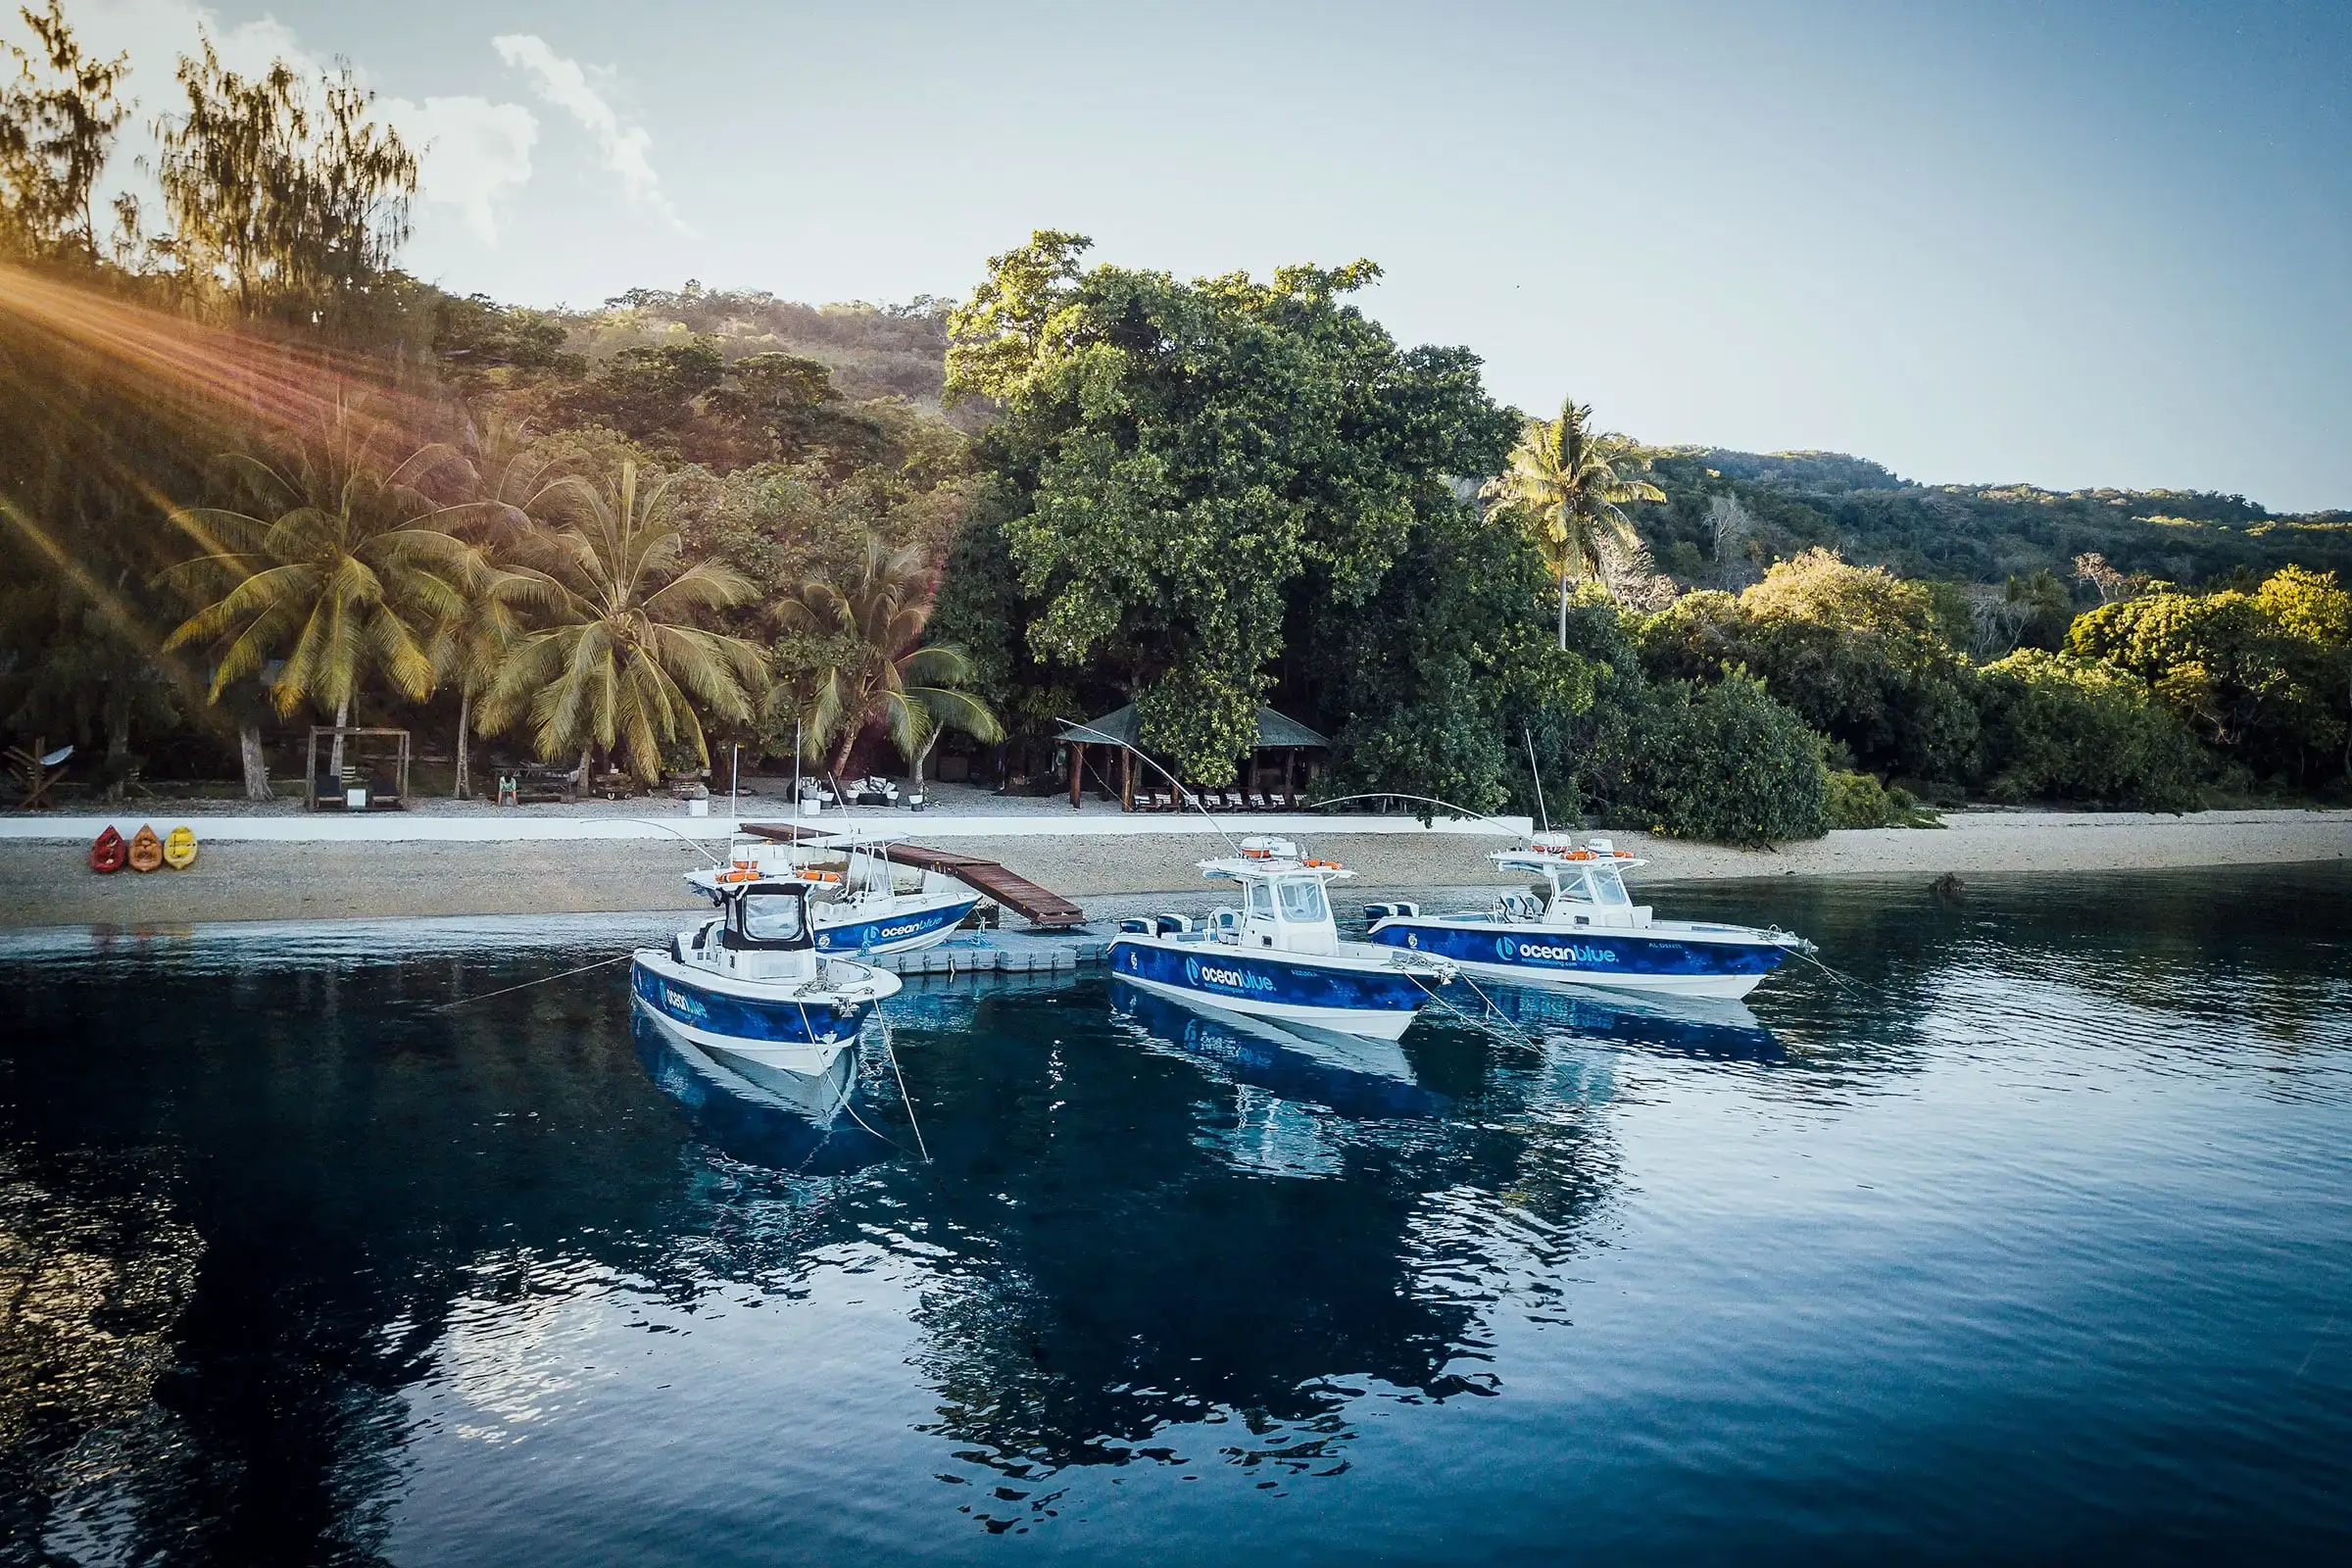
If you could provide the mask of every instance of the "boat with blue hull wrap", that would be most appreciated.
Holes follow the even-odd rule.
[[[1325,884],[1353,874],[1335,862],[1302,858],[1290,841],[1254,836],[1242,842],[1240,856],[1199,862],[1205,876],[1237,882],[1244,893],[1244,907],[1219,909],[1200,928],[1184,916],[1167,915],[1125,921],[1108,954],[1113,975],[1149,992],[1224,1011],[1378,1039],[1396,1040],[1455,971],[1443,957],[1339,939]]]
[[[757,881],[798,882],[808,890],[814,948],[820,954],[887,955],[924,950],[945,941],[972,912],[981,897],[976,891],[937,871],[894,864],[875,843],[849,834],[789,844],[753,839],[736,841],[725,864],[686,874],[688,885],[716,903],[727,888]]]
[[[1648,906],[1634,905],[1623,884],[1622,871],[1645,863],[1597,837],[1580,849],[1566,836],[1537,838],[1528,849],[1499,852],[1491,857],[1505,869],[1520,869],[1543,879],[1543,890],[1505,893],[1491,911],[1426,916],[1413,905],[1375,905],[1366,908],[1371,943],[1446,958],[1476,978],[1538,986],[1590,986],[1685,996],[1732,999],[1745,996],[1791,953],[1811,953],[1814,945],[1788,932],[1728,924],[1657,920]]]
[[[867,965],[818,956],[814,947],[808,889],[796,881],[751,881],[722,887],[719,916],[673,938],[667,949],[640,949],[633,955],[632,988],[637,1007],[691,1047],[760,1082],[779,1074],[812,1077],[826,1074],[858,1040],[862,1024],[877,1003],[901,989],[898,977]]]

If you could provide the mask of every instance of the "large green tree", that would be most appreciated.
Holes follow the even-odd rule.
[[[1495,413],[1477,388],[1474,359],[1439,350],[1407,355],[1345,298],[1379,275],[1373,265],[1285,268],[1263,284],[1239,274],[1185,283],[1165,274],[1104,266],[1081,271],[1084,237],[1044,230],[1024,247],[992,260],[988,276],[951,319],[949,397],[994,399],[1004,414],[984,438],[986,457],[1010,498],[1000,532],[1029,604],[1028,653],[1101,673],[1139,704],[1144,743],[1200,783],[1225,782],[1251,741],[1254,710],[1271,687],[1293,585],[1311,577],[1331,618],[1357,610],[1395,564],[1419,507],[1446,493],[1443,478],[1493,460]]]
[[[159,121],[161,151],[156,169],[172,229],[170,244],[183,285],[199,297],[220,287],[239,316],[276,315],[292,321],[334,326],[361,311],[410,231],[410,207],[417,188],[417,160],[396,131],[371,116],[372,96],[344,69],[313,85],[282,59],[251,78],[225,69],[208,36],[196,55],[180,59],[177,74],[184,106]]]
[[[1332,794],[1392,790],[1491,812],[1511,802],[1533,812],[1536,794],[1523,766],[1526,732],[1552,729],[1591,704],[1598,665],[1556,647],[1544,623],[1545,567],[1524,532],[1467,501],[1428,509],[1408,536],[1400,562],[1362,608],[1320,635],[1300,635],[1307,655],[1299,662],[1318,689],[1317,710],[1338,727]]]

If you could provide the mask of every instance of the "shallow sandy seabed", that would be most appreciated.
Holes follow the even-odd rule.
[[[0,926],[184,924],[193,922],[692,909],[698,905],[678,878],[705,858],[684,840],[656,839],[576,843],[209,843],[190,871],[98,876],[87,869],[82,845],[53,841],[0,841]],[[1950,813],[1943,829],[1844,831],[1771,851],[1745,851],[1617,833],[1614,842],[1650,861],[1631,878],[1636,886],[1690,879],[1834,875],[1933,878],[1943,873],[2072,872],[2352,858],[2352,811],[2218,811],[2191,815],[1974,810]],[[1203,893],[1196,861],[1220,848],[1213,836],[1184,835],[957,838],[956,850],[997,859],[1037,882],[1113,914],[1126,906],[1124,896]],[[1515,883],[1486,859],[1501,837],[1329,833],[1308,841],[1310,850],[1339,858],[1360,874],[1343,899]],[[919,842],[919,818],[908,816],[903,830]]]

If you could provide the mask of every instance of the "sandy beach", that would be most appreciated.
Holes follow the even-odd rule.
[[[8,928],[497,914],[619,912],[696,907],[679,875],[705,858],[687,839],[662,836],[628,840],[491,842],[282,842],[209,839],[197,865],[184,872],[91,874],[80,843],[50,839],[0,839],[0,925]],[[1819,876],[1891,877],[2117,870],[2352,858],[2352,812],[2288,810],[2215,811],[2185,816],[1989,809],[1951,812],[1943,829],[1844,831],[1771,851],[1746,851],[1617,833],[1616,842],[1651,862],[1631,877],[1637,887],[1698,879]],[[955,836],[955,849],[999,860],[1038,883],[1107,911],[1138,894],[1200,895],[1197,860],[1222,848],[1212,833],[1091,830],[1102,818],[1088,815],[1061,832]],[[1499,834],[1332,831],[1315,834],[1309,847],[1354,868],[1364,896],[1509,883],[1485,857],[1510,840]],[[920,842],[920,821],[909,817],[899,830]]]

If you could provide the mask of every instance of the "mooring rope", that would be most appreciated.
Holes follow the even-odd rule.
[[[885,1053],[898,1085],[921,1157],[926,1165],[932,1162],[895,1053],[889,1021],[877,1006],[874,1016],[879,1028]]]
[[[438,1005],[429,1010],[437,1012],[445,1011],[473,1003],[490,1000],[538,985],[583,973],[632,958],[634,952],[622,954],[574,968],[548,975],[479,996],[461,998]]]

